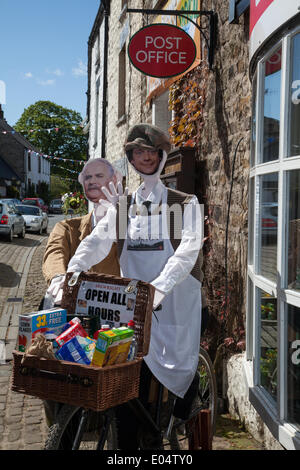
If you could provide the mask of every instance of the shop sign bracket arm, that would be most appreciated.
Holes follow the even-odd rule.
[[[208,51],[208,58],[209,68],[212,69],[213,61],[214,59],[215,43],[217,28],[217,14],[213,11],[201,11],[197,10],[193,11],[189,10],[161,10],[145,9],[127,8],[126,11],[128,13],[137,13],[149,15],[155,15],[178,16],[184,18],[190,22],[199,30],[205,41]],[[203,31],[203,29],[198,23],[194,21],[186,15],[192,15],[205,16],[209,18],[209,39]]]

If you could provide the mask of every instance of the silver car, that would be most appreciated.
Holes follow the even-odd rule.
[[[41,234],[47,232],[48,224],[48,217],[46,213],[42,211],[39,207],[35,206],[21,204],[16,206],[17,209],[22,215],[25,220],[26,226],[26,231],[30,231]]]
[[[18,235],[18,237],[23,238],[25,237],[25,221],[23,217],[14,204],[11,202],[0,199],[0,235],[4,236],[8,242],[12,242],[14,235]]]

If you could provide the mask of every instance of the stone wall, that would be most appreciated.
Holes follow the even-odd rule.
[[[246,286],[247,238],[248,197],[249,159],[250,145],[251,85],[248,76],[248,55],[249,17],[248,12],[240,17],[239,24],[229,25],[228,20],[229,0],[220,3],[216,0],[202,0],[202,10],[215,10],[218,16],[218,32],[213,71],[209,72],[206,84],[206,101],[203,114],[204,123],[200,139],[197,143],[197,194],[206,205],[206,212],[209,216],[208,233],[210,238],[206,243],[206,255],[204,265],[206,289],[214,314],[219,315],[224,297],[225,253],[226,224],[234,154],[239,140],[243,138],[236,155],[230,212],[230,221],[228,235],[228,275],[230,294],[230,325],[243,329],[243,319],[245,315]],[[146,77],[132,66],[127,55],[128,40],[141,27],[152,20],[140,14],[121,14],[121,1],[112,0],[109,22],[107,125],[106,157],[112,162],[124,156],[123,146],[128,129],[135,123],[145,121],[151,122],[151,106],[145,106],[146,86]],[[124,115],[120,117],[118,109],[119,66],[119,55],[124,46],[126,51],[125,94],[126,102]],[[128,172],[127,184],[132,191],[140,182],[140,178],[129,167]],[[149,6],[147,2],[135,1],[131,2],[130,7],[142,8]],[[206,19],[202,17],[202,25],[205,26]],[[231,321],[238,316],[239,322]]]
[[[243,354],[237,354],[225,363],[224,364],[224,368],[226,373],[227,389],[227,395],[230,415],[234,418],[239,419],[246,429],[250,432],[253,437],[263,444],[266,449],[271,450],[283,450],[283,448],[273,436],[254,408],[249,401],[243,364],[245,359]]]
[[[145,77],[132,66],[127,55],[127,49],[129,38],[139,29],[144,25],[145,19],[141,14],[121,14],[121,2],[116,0],[112,0],[111,5],[111,12],[109,22],[109,36],[108,69],[108,90],[107,123],[107,158],[113,163],[114,160],[118,160],[124,156],[124,152],[123,147],[128,130],[131,126],[146,119],[144,108]],[[121,116],[119,114],[118,102],[119,98],[119,58],[122,48],[125,52],[125,114]],[[140,178],[128,167],[128,175],[126,183],[131,190],[135,189],[140,183]],[[142,8],[140,1],[133,1],[130,5],[131,8]]]
[[[218,31],[213,70],[209,72],[206,91],[206,101],[203,115],[204,121],[198,155],[200,167],[199,181],[201,185],[200,191],[204,199],[209,220],[208,228],[210,237],[207,243],[204,269],[205,273],[205,283],[211,308],[216,316],[221,314],[225,280],[225,252],[226,226],[234,156],[239,139],[243,138],[237,151],[234,170],[228,236],[228,252],[229,320],[228,322],[229,330],[225,334],[233,335],[231,328],[243,328],[243,318],[245,314],[246,300],[247,234],[249,161],[250,147],[251,85],[248,76],[248,55],[249,17],[247,13],[241,16],[238,24],[228,24],[229,1],[221,2],[209,0],[202,0],[202,10],[216,10],[218,17]],[[238,317],[239,321],[233,321]]]

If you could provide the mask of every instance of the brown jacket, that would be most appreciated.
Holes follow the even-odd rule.
[[[43,260],[43,276],[49,285],[54,276],[66,273],[69,261],[73,256],[80,243],[85,237],[91,233],[92,229],[91,213],[81,217],[73,218],[65,220],[56,224],[49,237]],[[120,276],[120,267],[117,252],[116,244],[114,243],[110,252],[103,261],[92,267],[90,271]]]

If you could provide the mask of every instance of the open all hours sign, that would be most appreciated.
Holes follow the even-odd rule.
[[[138,70],[147,75],[152,77],[165,78],[174,76],[184,73],[193,63],[196,56],[196,46],[192,38],[182,29],[174,25],[168,24],[151,24],[139,30],[131,39],[128,46],[128,51],[129,57],[132,63]]]

